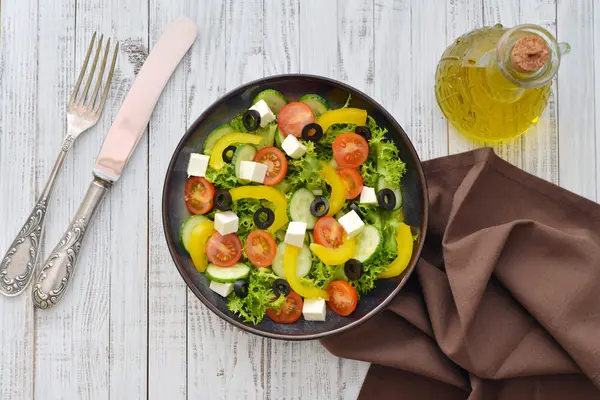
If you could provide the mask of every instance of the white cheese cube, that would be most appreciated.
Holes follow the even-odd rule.
[[[249,110],[257,110],[260,115],[260,127],[264,127],[271,122],[275,120],[275,116],[267,104],[264,100],[260,100],[260,101],[253,105]]]
[[[209,288],[215,292],[223,297],[227,297],[234,289],[234,284],[232,283],[220,283],[212,281],[210,282]]]
[[[214,229],[222,235],[226,235],[232,233],[236,233],[238,229],[239,222],[239,218],[234,212],[230,211],[226,211],[224,212],[217,212],[214,217]]]
[[[363,186],[360,197],[360,203],[363,204],[378,204],[377,197],[376,193],[374,188],[365,186]]]
[[[312,193],[316,196],[321,196],[323,195],[323,191],[319,189],[314,189],[316,190],[312,190]]]
[[[299,247],[302,247],[303,245],[307,226],[305,222],[291,221],[288,226],[285,237],[285,243]]]
[[[304,299],[302,312],[305,320],[310,321],[326,321],[326,304],[324,299],[320,298],[318,299]]]
[[[202,154],[192,153],[189,160],[187,171],[188,176],[204,177],[207,169],[208,164],[210,157]]]
[[[307,147],[300,143],[296,137],[292,135],[288,135],[281,144],[282,148],[289,157],[296,159],[301,157],[307,152]]]
[[[267,165],[251,161],[240,161],[240,179],[246,180],[259,183],[263,183],[268,169]]]
[[[359,216],[354,210],[352,210],[346,214],[338,219],[338,221],[343,228],[346,232],[349,238],[356,236],[364,227],[364,223]]]

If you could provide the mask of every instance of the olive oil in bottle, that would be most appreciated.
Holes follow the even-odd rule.
[[[445,50],[437,67],[435,91],[438,103],[446,118],[463,134],[473,139],[489,141],[499,141],[514,138],[524,133],[532,125],[538,122],[540,116],[546,107],[551,93],[551,80],[557,72],[561,55],[567,52],[570,47],[566,44],[558,44],[553,36],[541,27],[534,25],[521,25],[511,29],[496,25],[475,30],[462,36]]]

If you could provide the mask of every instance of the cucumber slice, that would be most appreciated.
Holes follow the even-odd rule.
[[[240,279],[244,279],[249,275],[250,271],[250,267],[243,263],[238,263],[230,267],[220,267],[213,264],[209,264],[205,272],[206,277],[212,281],[220,283],[232,283]]]
[[[304,244],[299,253],[297,261],[297,276],[302,277],[306,276],[309,272],[311,268],[312,262],[312,254],[309,248]],[[286,246],[286,242],[280,242],[277,247],[276,255],[271,266],[274,273],[280,277],[285,279],[284,264],[284,255]]]
[[[241,144],[236,150],[232,159],[233,164],[235,169],[234,169],[236,177],[240,178],[240,165],[242,161],[252,161],[257,152],[256,148],[254,146],[246,144]]]
[[[328,110],[329,110],[329,105],[326,99],[318,95],[314,94],[306,94],[299,99],[300,102],[303,102],[309,106],[312,110],[315,118],[317,118]]]
[[[188,247],[189,242],[191,234],[195,227],[201,223],[208,220],[205,216],[201,215],[192,215],[185,220],[181,227],[180,232],[180,240],[187,252],[189,252]]]
[[[235,132],[235,130],[230,124],[226,124],[218,127],[211,132],[206,138],[203,145],[203,152],[205,155],[209,155],[214,147],[215,143],[222,137],[227,134]]]
[[[262,148],[268,146],[273,146],[277,129],[277,124],[272,123],[264,127],[257,129],[254,133],[257,135],[262,137],[264,139],[256,146],[259,150]]]
[[[280,149],[282,148],[282,144],[285,139],[285,135],[282,133],[280,129],[278,129],[276,130],[275,139],[275,143]]]
[[[356,244],[356,251],[353,258],[354,258],[363,263],[367,263],[375,257],[382,248],[383,240],[381,232],[375,227],[371,225],[366,225],[357,237]]]
[[[273,186],[276,189],[285,194],[289,191],[290,187],[291,187],[288,181],[284,179],[279,183]]]
[[[313,229],[316,223],[317,219],[310,211],[310,206],[316,196],[309,190],[304,188],[301,188],[292,195],[288,204],[288,215],[290,220],[304,222],[307,224],[307,229]]]
[[[278,114],[279,112],[288,102],[285,96],[279,92],[273,89],[268,89],[259,93],[253,100],[253,104],[255,104],[261,100],[265,101],[274,114]]]
[[[392,190],[393,190],[394,193],[396,198],[396,205],[394,209],[395,210],[399,209],[402,205],[402,197],[401,192],[399,187],[395,188],[397,189],[392,189],[392,186],[382,177],[381,176],[378,180],[376,187],[377,192],[384,188],[388,188]]]

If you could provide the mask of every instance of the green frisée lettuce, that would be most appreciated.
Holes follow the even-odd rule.
[[[320,174],[321,167],[318,159],[316,156],[316,151],[314,142],[308,141],[306,142],[302,141],[307,148],[305,155],[297,159],[293,159],[288,162],[288,171],[286,175],[286,180],[289,185],[288,193],[292,193],[301,188],[306,188],[310,190],[321,190],[326,191],[326,186],[324,181]]]
[[[376,123],[373,118],[369,116],[367,120],[367,125],[371,131],[372,136],[369,142],[370,153],[368,161],[375,161],[377,173],[389,184],[391,189],[395,189],[399,187],[402,178],[406,172],[406,164],[400,159],[398,150],[395,144],[390,140],[386,139],[387,129],[379,127]]]
[[[248,198],[244,198],[233,202],[232,206],[232,210],[239,218],[237,235],[244,244],[247,237],[255,228],[254,221],[254,215],[258,209],[263,206],[260,200]]]
[[[244,125],[243,122],[243,114],[241,113],[237,115],[230,121],[229,125],[231,125],[235,132],[248,133],[248,131]]]
[[[206,171],[205,178],[215,186],[221,189],[230,189],[239,186],[239,181],[235,174],[234,169],[234,165],[230,163],[226,163],[220,170],[216,170],[209,166]]]
[[[325,290],[330,282],[336,279],[348,280],[343,273],[344,267],[343,265],[337,266],[329,266],[323,263],[318,257],[313,254],[312,257],[312,266],[305,280],[308,284],[319,288]]]
[[[243,298],[236,296],[234,292],[227,297],[227,305],[228,309],[248,323],[257,324],[262,321],[268,308],[279,310],[286,298],[282,296],[277,297],[272,289],[273,282],[279,277],[266,268],[252,268],[248,280],[248,295]]]

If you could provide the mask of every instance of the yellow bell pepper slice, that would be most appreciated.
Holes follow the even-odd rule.
[[[366,125],[367,117],[367,111],[365,110],[354,108],[343,108],[341,109],[331,110],[324,113],[317,119],[317,123],[321,126],[325,133],[331,125],[338,124],[355,124],[361,126]]]
[[[353,257],[356,251],[356,241],[355,237],[349,238],[344,234],[344,240],[342,245],[336,248],[328,248],[316,243],[310,243],[310,249],[321,261],[327,265],[341,265]]]
[[[215,232],[213,221],[207,220],[197,225],[191,233],[189,243],[189,252],[193,263],[197,270],[201,273],[205,271],[208,263],[206,252],[206,244],[211,235]]]
[[[271,186],[242,186],[230,190],[233,202],[243,198],[264,199],[271,202],[275,205],[274,216],[275,216],[273,224],[267,229],[269,233],[273,234],[288,223],[287,208],[288,204],[287,199],[283,193]]]
[[[305,298],[313,299],[318,298],[329,299],[327,292],[318,288],[305,286],[297,275],[297,261],[300,249],[299,247],[287,244],[285,249],[284,258],[284,270],[287,281],[294,292]]]
[[[223,151],[229,146],[236,143],[245,143],[257,145],[264,139],[261,136],[250,134],[236,132],[227,134],[220,138],[215,144],[211,153],[209,164],[214,170],[220,170],[225,164],[222,155]]]
[[[413,236],[410,227],[402,222],[398,227],[396,236],[397,250],[397,257],[388,267],[386,271],[382,272],[379,276],[380,279],[391,278],[400,275],[407,267],[411,259],[413,251]]]
[[[346,200],[346,188],[341,178],[333,167],[325,162],[321,162],[322,168],[320,174],[326,182],[331,188],[331,195],[329,201],[330,208],[327,215],[332,216],[339,212],[342,208]]]

